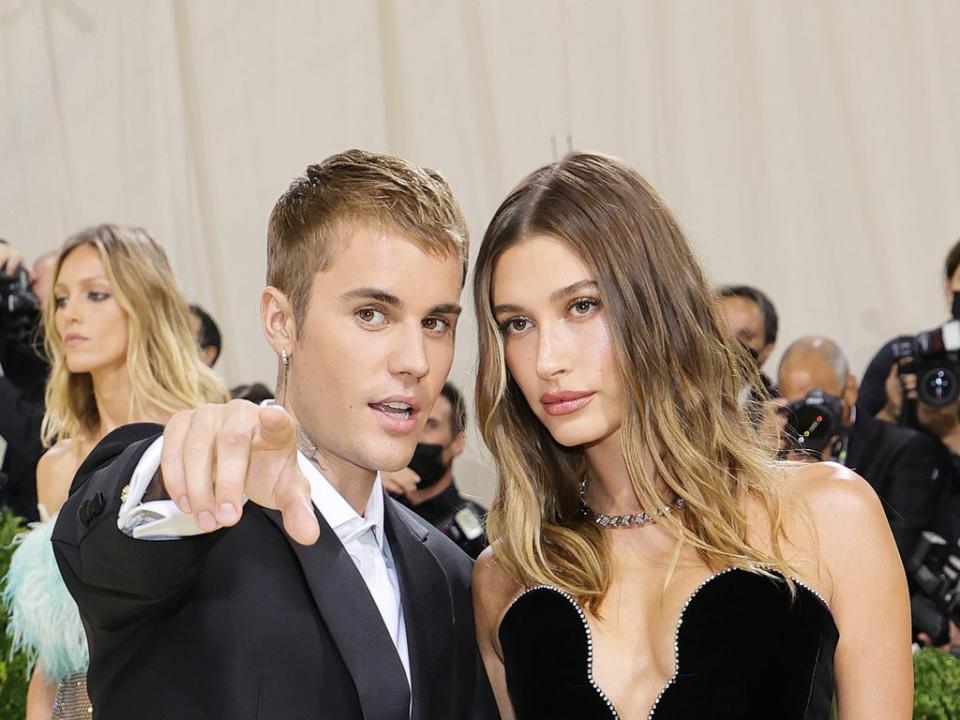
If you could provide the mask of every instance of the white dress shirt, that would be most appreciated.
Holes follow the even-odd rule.
[[[397,573],[390,548],[384,530],[384,499],[381,479],[378,473],[363,515],[359,515],[322,474],[317,467],[298,451],[297,457],[300,468],[310,485],[312,502],[336,534],[358,569],[383,619],[410,682],[410,662]],[[159,466],[163,438],[161,436],[146,450],[134,471],[118,516],[118,529],[132,537],[147,540],[170,540],[206,532],[196,524],[192,515],[182,513],[171,499],[140,502]]]

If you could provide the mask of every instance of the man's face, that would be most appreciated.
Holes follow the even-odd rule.
[[[945,281],[944,286],[945,297],[947,302],[948,308],[952,305],[953,295],[954,292],[960,292],[960,266],[958,266],[951,277]]]
[[[191,310],[189,313],[189,320],[192,334],[200,349],[201,356],[205,364],[212,368],[218,358],[218,349],[213,345],[200,345],[201,340],[202,320],[200,316]]]
[[[442,459],[446,466],[459,454],[458,444],[453,443],[455,439],[452,432],[452,423],[453,409],[449,400],[445,396],[440,395],[431,409],[419,441],[420,443],[438,445],[443,447]]]
[[[307,310],[290,362],[287,403],[320,451],[320,460],[372,470],[399,470],[407,465],[451,366],[454,350],[455,329],[460,311],[461,263],[455,252],[435,257],[398,232],[357,225],[334,251],[330,263],[314,277]]]
[[[780,392],[783,399],[789,402],[803,400],[811,390],[817,389],[841,399],[843,410],[842,424],[848,425],[852,418],[852,409],[857,397],[855,383],[841,384],[833,367],[825,359],[812,354],[805,357],[797,358],[788,365],[781,368],[778,379]],[[832,444],[824,450],[824,457],[828,457],[832,449]]]
[[[764,317],[761,309],[752,299],[736,296],[722,298],[722,307],[729,332],[746,347],[755,353],[761,366],[772,350],[772,344],[768,347],[765,341],[765,334]]]
[[[819,389],[829,394],[842,398],[845,393],[845,389],[832,366],[823,358],[813,354],[798,358],[781,368],[779,376],[779,389],[783,398],[790,402],[803,399],[811,390]]]

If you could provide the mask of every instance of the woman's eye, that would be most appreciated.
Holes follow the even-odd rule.
[[[54,303],[56,308],[62,308],[66,306],[67,300],[67,296],[60,296],[54,298]]]
[[[532,324],[529,319],[521,317],[516,317],[508,320],[501,324],[501,331],[505,334],[516,334],[524,332]]]
[[[363,323],[370,326],[379,326],[383,324],[385,320],[385,316],[383,312],[374,308],[363,308],[356,312],[357,318]]]
[[[573,315],[581,317],[587,315],[595,308],[599,306],[599,301],[591,298],[582,298],[574,301],[570,306],[570,310]]]
[[[98,291],[93,291],[88,294],[88,298],[96,302],[100,302],[110,297],[109,293]]]

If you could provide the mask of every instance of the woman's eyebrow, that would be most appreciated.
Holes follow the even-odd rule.
[[[92,276],[81,279],[75,283],[79,286],[89,285],[99,281],[103,281],[109,283],[109,280],[105,276],[99,275],[97,276]],[[62,288],[67,287],[62,281],[58,281],[54,287],[57,288]]]
[[[503,313],[509,312],[513,312],[518,313],[524,310],[519,306],[511,304],[502,304],[494,307],[493,310],[493,314],[496,315]]]
[[[584,279],[561,288],[551,293],[550,300],[554,302],[577,292],[588,289],[597,289],[598,285],[595,280],[588,279]],[[520,306],[512,304],[501,304],[493,307],[493,314],[496,315],[507,312],[521,312],[524,310]]]
[[[596,281],[590,279],[586,279],[568,285],[553,292],[550,297],[552,301],[556,301],[576,292],[587,289],[596,289],[598,286]]]

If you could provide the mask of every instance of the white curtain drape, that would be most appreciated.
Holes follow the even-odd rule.
[[[753,283],[770,293],[782,316],[781,347],[801,334],[822,333],[838,339],[858,373],[880,343],[894,333],[930,328],[945,317],[939,269],[948,246],[960,236],[960,4],[952,0],[663,1],[371,0],[360,1],[0,0],[0,234],[34,257],[83,226],[106,220],[143,225],[166,247],[187,297],[207,307],[223,327],[225,346],[219,369],[230,383],[274,380],[275,362],[261,336],[256,305],[264,274],[264,230],[273,201],[306,165],[351,146],[399,153],[447,174],[471,223],[475,248],[496,205],[524,174],[572,147],[602,150],[623,157],[651,179],[680,217],[714,281]],[[493,472],[475,434],[456,474],[467,491],[489,498]],[[470,393],[475,355],[474,323],[467,313],[452,378]]]

